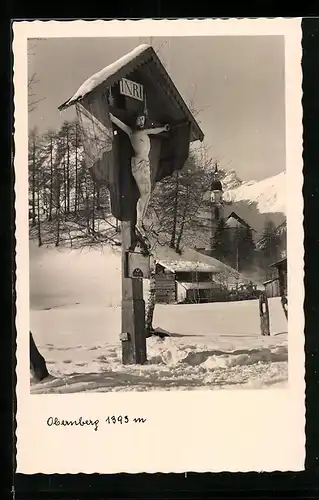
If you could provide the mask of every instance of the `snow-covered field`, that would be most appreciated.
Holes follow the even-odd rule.
[[[288,375],[287,324],[278,299],[270,299],[271,337],[261,337],[259,333],[259,318],[257,301],[186,305],[156,305],[154,326],[171,334],[164,339],[152,338],[147,340],[148,363],[143,366],[123,366],[121,362],[121,345],[119,339],[121,323],[120,294],[121,290],[120,269],[120,253],[107,247],[100,249],[73,250],[37,247],[35,243],[30,242],[30,326],[39,349],[46,359],[51,378],[40,383],[31,380],[31,390],[32,394],[47,393],[70,393],[88,391],[111,391],[180,390],[236,388],[271,388],[285,385]]]

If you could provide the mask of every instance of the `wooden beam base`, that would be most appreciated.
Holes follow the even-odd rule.
[[[124,220],[121,224],[122,248],[122,320],[121,331],[122,353],[122,360],[123,364],[143,364],[147,361],[146,348],[145,315],[145,304],[143,296],[143,280],[139,278],[128,278],[126,272],[127,261],[126,254],[132,244],[132,223]]]

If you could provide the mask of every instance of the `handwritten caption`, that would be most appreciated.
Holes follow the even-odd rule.
[[[58,426],[67,427],[91,427],[94,431],[98,431],[101,424],[112,425],[139,424],[143,424],[147,422],[146,418],[138,416],[131,417],[127,415],[112,415],[108,416],[102,420],[98,419],[86,419],[81,416],[79,418],[71,420],[67,419],[61,419],[57,417],[50,416],[47,420],[46,423],[48,427],[60,427]]]

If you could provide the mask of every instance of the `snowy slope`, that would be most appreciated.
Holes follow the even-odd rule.
[[[277,213],[279,212],[286,213],[286,176],[285,172],[282,172],[275,176],[264,179],[260,181],[248,181],[233,187],[226,182],[227,178],[225,180],[225,192],[224,197],[225,201],[235,203],[245,201],[249,204],[255,203],[260,213]]]
[[[31,393],[96,391],[151,390],[169,390],[216,389],[237,387],[254,388],[280,387],[287,382],[287,324],[278,299],[270,300],[272,334],[269,338],[259,336],[258,301],[226,303],[181,305],[157,305],[155,311],[154,326],[171,334],[163,340],[152,338],[148,340],[148,363],[143,366],[123,366],[121,362],[121,345],[119,339],[121,324],[121,301],[120,254],[108,247],[84,251],[39,248],[30,242],[30,326],[39,349],[45,357],[52,378],[42,383],[31,382]],[[147,286],[145,286],[145,299],[147,294]]]

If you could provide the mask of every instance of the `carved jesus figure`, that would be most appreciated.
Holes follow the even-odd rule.
[[[124,132],[128,135],[129,138],[134,151],[134,155],[131,160],[131,164],[132,174],[138,187],[140,195],[137,203],[136,212],[136,229],[142,236],[145,229],[144,220],[149,203],[152,189],[151,180],[151,169],[149,156],[151,144],[149,135],[154,135],[159,134],[170,129],[168,124],[161,127],[149,128],[145,128],[145,116],[139,116],[136,120],[136,129],[132,129],[115,116],[110,113],[111,121]]]

